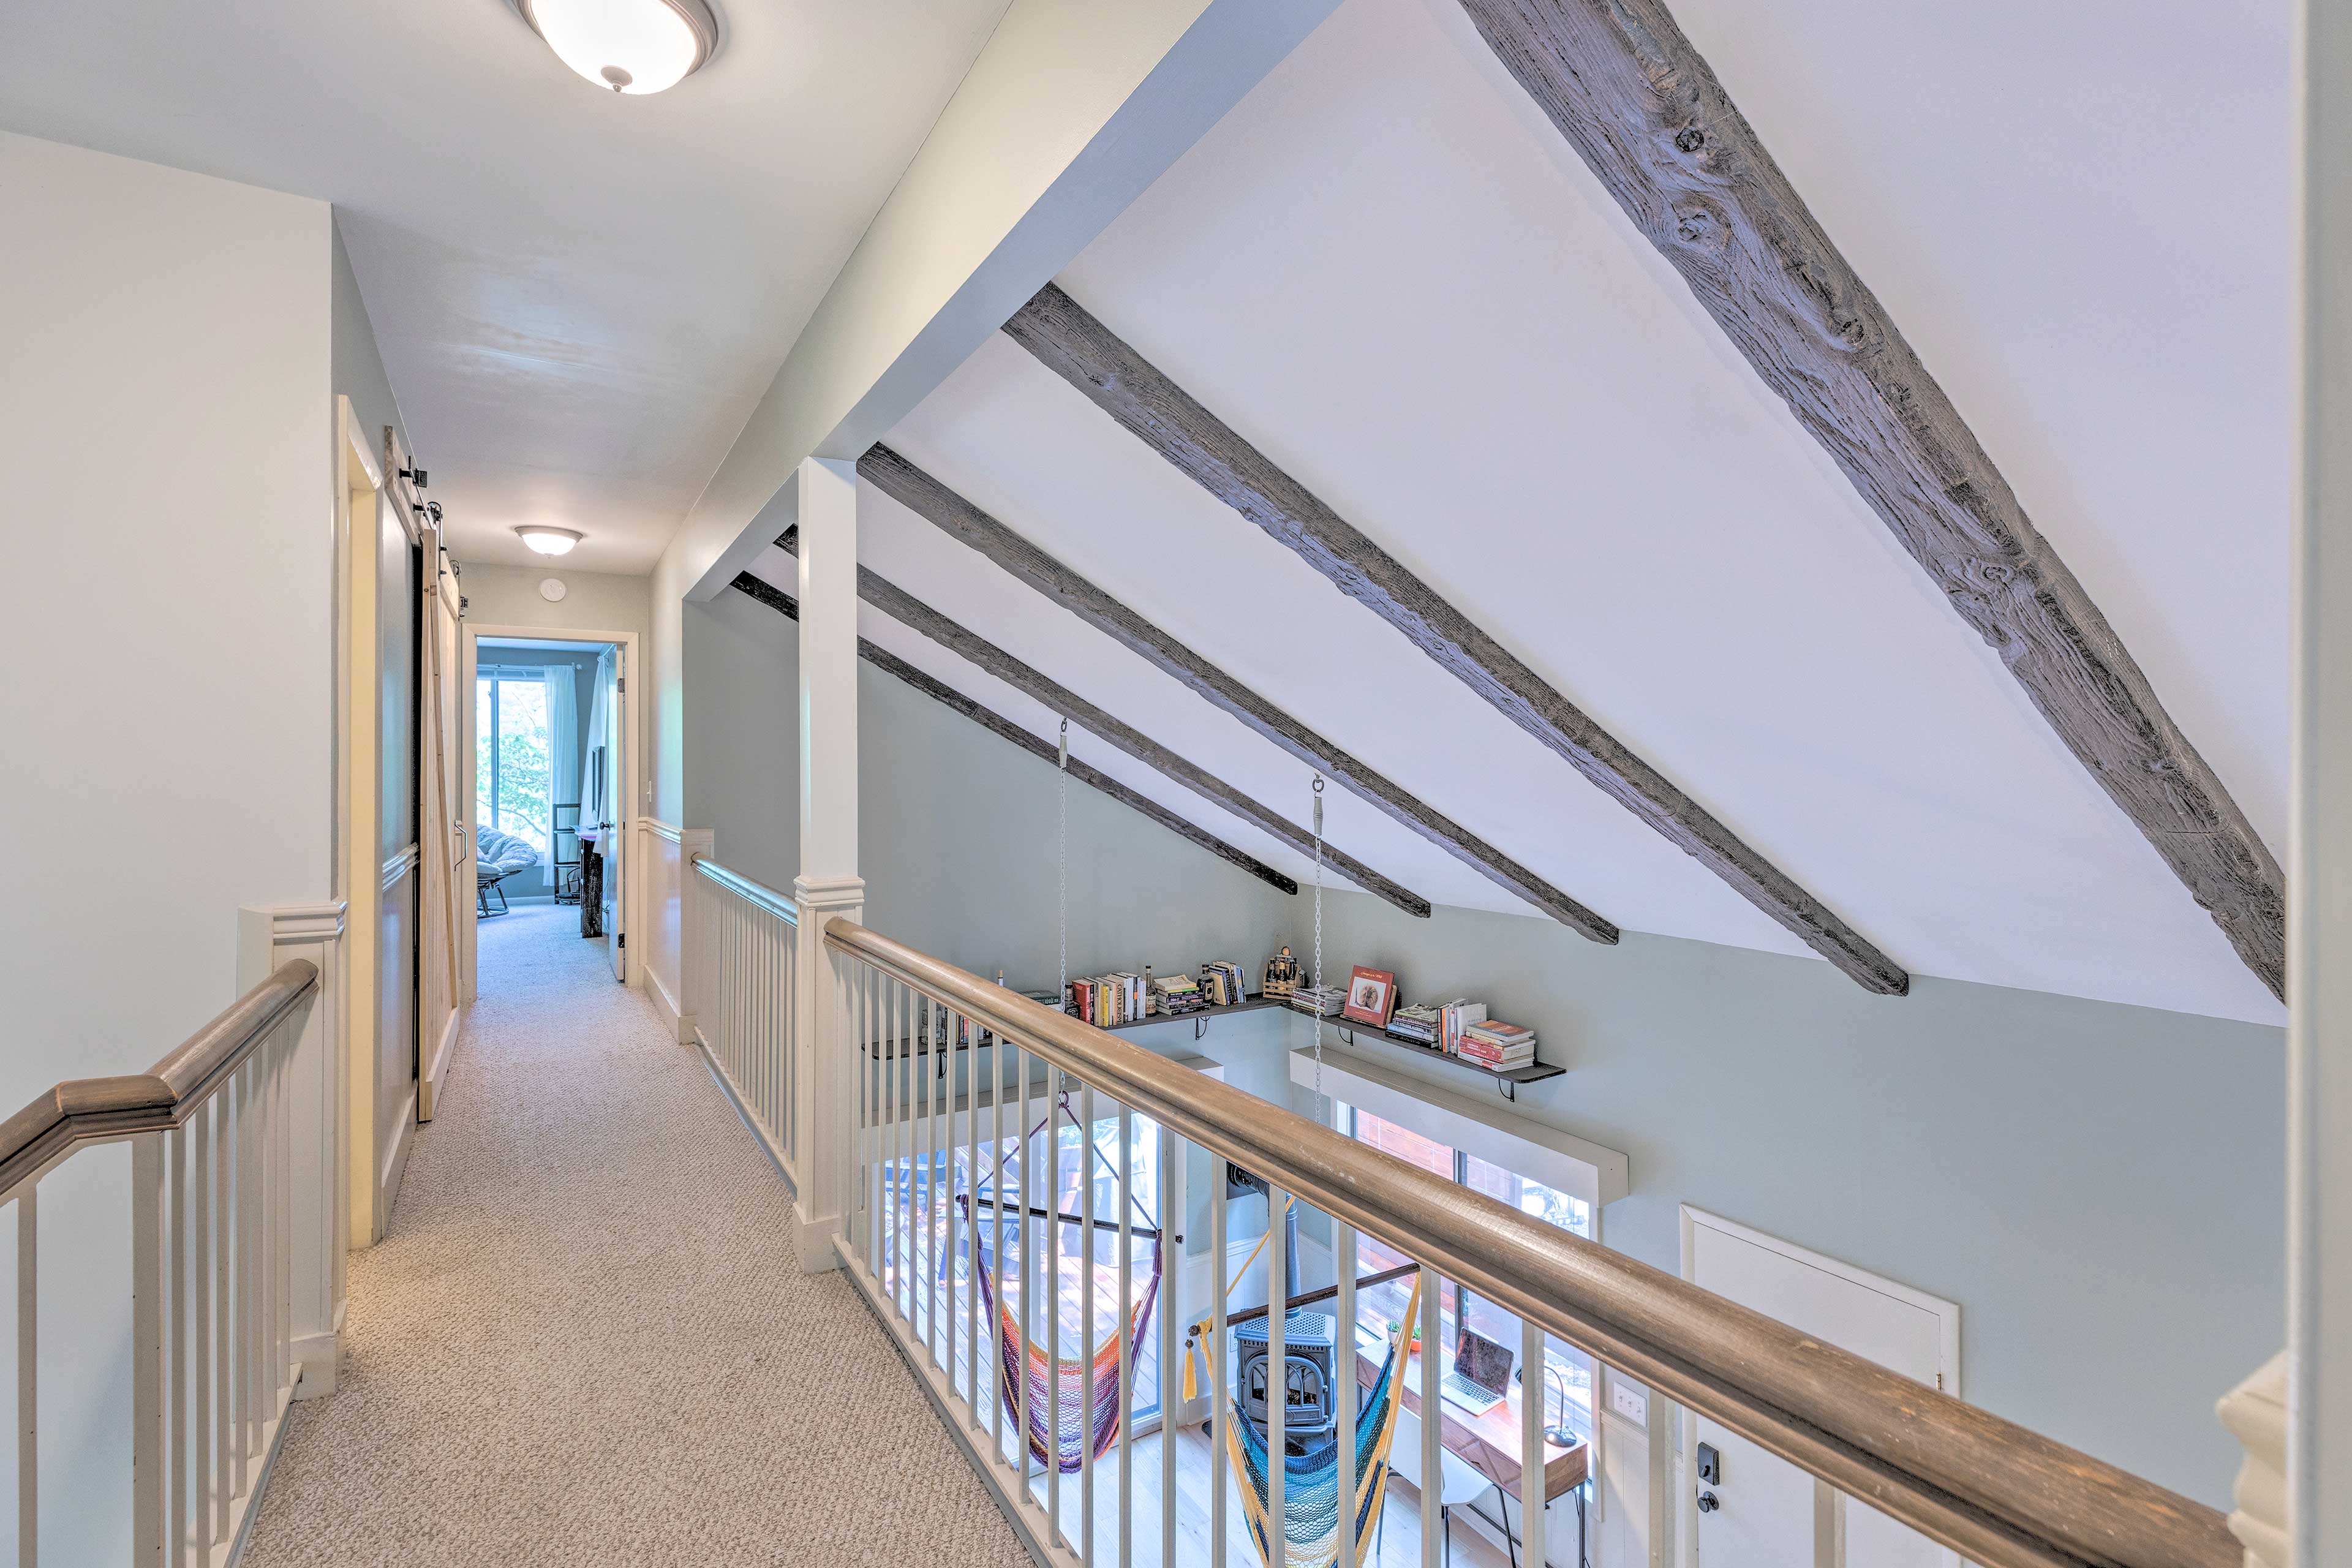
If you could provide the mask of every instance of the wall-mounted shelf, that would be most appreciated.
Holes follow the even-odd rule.
[[[1239,1003],[1211,1005],[1182,1014],[1151,1016],[1105,1026],[1108,1032],[1119,1033],[1157,1026],[1191,1021],[1195,1025],[1193,1037],[1197,1040],[1203,1037],[1208,1019],[1214,1017],[1268,1008],[1287,1008],[1287,1003],[1281,997],[1270,998],[1255,993]]]
[[[1565,1075],[1565,1067],[1538,1061],[1517,1068],[1495,1069],[1421,1041],[1381,1028],[1375,1028],[1341,1018],[1324,1019],[1352,1047],[1360,1034],[1408,1052],[1442,1061],[1463,1070],[1494,1080],[1505,1100],[1515,1100],[1517,1087]]]

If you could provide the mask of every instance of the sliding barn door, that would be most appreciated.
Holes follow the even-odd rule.
[[[379,503],[376,546],[376,663],[381,873],[376,935],[377,1000],[375,1141],[379,1160],[380,1216],[388,1216],[400,1180],[415,1112],[418,1058],[418,919],[422,910],[419,831],[419,713],[424,559],[419,530],[389,490]]]
[[[458,591],[435,530],[426,530],[426,552],[431,562],[423,612],[420,816],[421,881],[418,957],[420,1072],[417,1108],[419,1121],[431,1120],[456,1044],[459,1012],[457,942],[460,922],[469,912],[472,856],[467,851],[460,798]]]

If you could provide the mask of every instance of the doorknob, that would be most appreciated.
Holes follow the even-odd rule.
[[[1697,1498],[1696,1506],[1702,1513],[1710,1513],[1718,1510],[1721,1506],[1715,1493],[1711,1491],[1702,1491]]]

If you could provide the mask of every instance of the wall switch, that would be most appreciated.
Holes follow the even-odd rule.
[[[1612,1378],[1610,1396],[1612,1410],[1637,1426],[1646,1429],[1647,1396],[1642,1389],[1619,1379]]]

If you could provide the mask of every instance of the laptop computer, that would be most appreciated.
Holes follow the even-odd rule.
[[[1514,1358],[1508,1348],[1476,1332],[1465,1324],[1459,1331],[1454,1364],[1440,1383],[1442,1397],[1475,1416],[1487,1412],[1507,1399]]]

